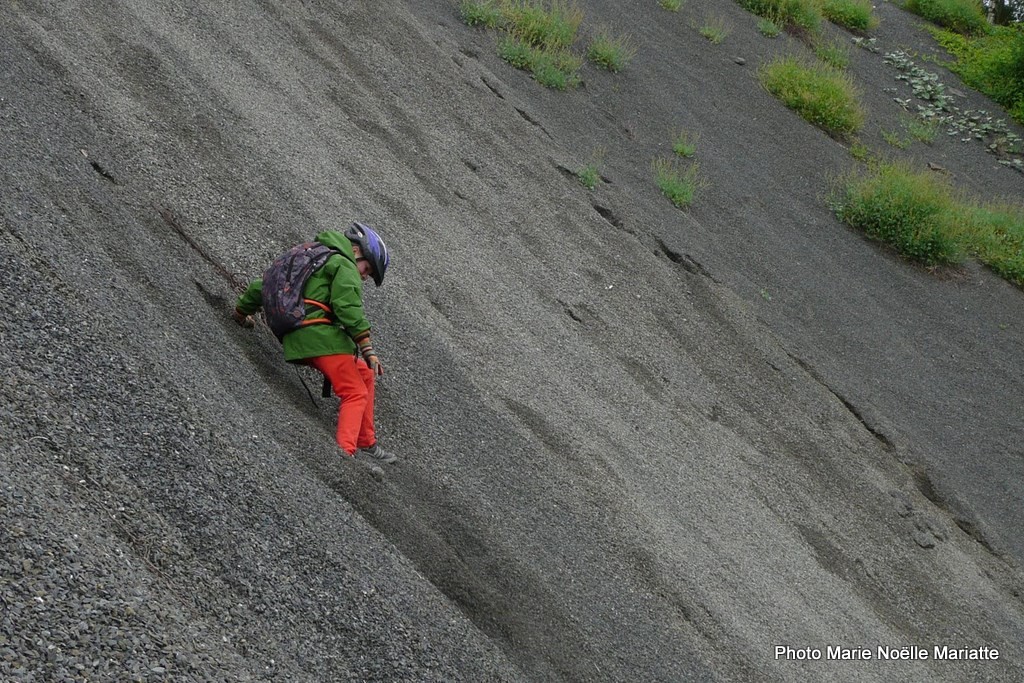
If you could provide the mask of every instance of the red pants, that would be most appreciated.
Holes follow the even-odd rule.
[[[306,362],[323,374],[330,382],[334,392],[340,399],[336,438],[339,445],[345,452],[352,456],[358,448],[368,448],[376,443],[374,427],[374,400],[375,376],[364,360],[353,355],[336,354],[311,358]]]

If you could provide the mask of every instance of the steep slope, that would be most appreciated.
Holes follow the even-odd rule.
[[[17,681],[71,675],[95,679],[246,680],[1019,680],[1022,670],[1020,575],[1010,534],[1021,511],[1003,494],[1019,489],[1021,294],[978,268],[956,279],[917,271],[836,224],[821,200],[825,177],[851,163],[843,147],[806,125],[759,89],[751,67],[765,54],[800,45],[760,41],[748,16],[732,4],[691,3],[683,16],[646,6],[625,16],[618,3],[585,2],[589,23],[610,22],[644,38],[633,66],[620,76],[587,72],[584,90],[546,92],[493,56],[493,36],[461,26],[449,2],[371,3],[106,3],[101,7],[18,0],[0,19],[0,153],[3,159],[3,513],[1,675]],[[268,330],[242,331],[226,317],[238,286],[290,242],[357,217],[381,228],[396,256],[386,287],[366,294],[387,374],[378,389],[382,438],[403,458],[381,481],[339,457],[332,441],[334,403],[306,397],[315,376],[286,367]],[[688,214],[673,209],[649,182],[649,164],[679,126],[699,131],[707,191]],[[799,662],[775,658],[777,647],[997,647],[997,661]],[[937,148],[944,164],[981,191],[1020,187],[1020,176],[957,150]],[[705,10],[726,14],[749,67],[703,41],[691,25]],[[599,146],[606,149],[606,183],[593,195],[567,176]],[[868,84],[888,77],[878,55],[862,54],[853,69]],[[913,21],[885,5],[885,29],[909,36]],[[888,81],[870,99],[875,117],[886,117]]]

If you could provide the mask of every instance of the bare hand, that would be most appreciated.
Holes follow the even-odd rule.
[[[236,309],[236,310],[232,312],[232,317],[237,324],[244,328],[248,329],[253,328],[255,323],[251,316],[244,315]]]
[[[384,369],[382,364],[374,352],[365,359],[368,365],[377,377],[382,377],[384,374]]]

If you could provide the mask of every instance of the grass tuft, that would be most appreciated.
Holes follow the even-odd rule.
[[[760,18],[757,24],[758,31],[763,35],[770,38],[776,38],[782,31],[783,23],[769,18]]]
[[[580,183],[590,190],[594,190],[600,178],[599,171],[594,163],[590,163],[580,169],[576,174]]]
[[[578,71],[582,65],[582,58],[567,49],[557,49],[537,47],[513,35],[509,35],[498,44],[498,55],[513,66],[530,72],[538,83],[553,89],[564,90],[574,87],[579,83]]]
[[[468,3],[475,6],[484,4],[491,8],[496,7],[500,13],[500,19],[495,25],[505,30],[507,35],[498,43],[498,53],[501,58],[518,68],[529,71],[537,82],[552,89],[565,90],[576,86],[581,82],[578,73],[584,60],[570,50],[584,15],[575,3],[563,0],[502,0],[499,5],[492,2]],[[474,7],[474,18],[484,11],[478,7]],[[467,9],[462,9],[463,18],[467,17]]]
[[[583,13],[573,0],[459,0],[459,15],[467,25],[503,30],[506,34],[498,46],[498,55],[514,66],[529,71],[538,82],[548,87],[564,90],[580,84],[578,72],[582,65],[582,58],[572,53],[571,49],[583,18]]]
[[[843,44],[836,42],[817,41],[813,48],[815,55],[824,63],[836,69],[844,69],[848,66],[850,58],[850,53],[848,48]]]
[[[915,116],[902,118],[902,124],[905,131],[914,139],[925,144],[930,145],[934,142],[940,127],[936,121],[922,118]]]
[[[867,162],[870,158],[870,150],[867,145],[859,141],[854,141],[849,148],[849,152],[852,158],[860,162]]]
[[[618,37],[612,35],[608,29],[602,27],[591,42],[587,54],[588,58],[595,64],[612,72],[618,72],[625,68],[636,52],[631,39],[624,36]]]
[[[537,0],[506,0],[502,6],[504,16],[508,24],[509,32],[522,42],[535,47],[553,50],[568,49],[573,43],[583,18],[583,11],[573,3],[562,0],[552,0],[548,3]]]
[[[686,208],[692,203],[698,190],[703,185],[699,179],[699,169],[696,163],[689,164],[684,169],[670,159],[658,158],[651,163],[657,185],[663,194],[678,208]]]
[[[757,15],[794,30],[799,33],[818,35],[822,18],[821,10],[819,4],[820,0],[736,0],[743,8]]]
[[[673,142],[673,152],[680,157],[689,158],[693,157],[696,151],[697,136],[684,130],[679,133],[675,138]]]
[[[724,20],[720,17],[713,17],[706,19],[699,31],[701,35],[715,45],[722,43],[730,31]]]
[[[664,9],[674,12],[678,12],[681,8],[684,0],[658,0],[659,5]]]
[[[499,28],[504,21],[501,9],[493,0],[462,0],[459,5],[459,13],[464,23],[470,26],[477,26],[489,29]]]
[[[848,76],[822,64],[807,63],[794,57],[780,57],[760,67],[759,77],[763,87],[807,120],[836,138],[846,138],[857,132],[863,125],[865,117],[857,92]]]

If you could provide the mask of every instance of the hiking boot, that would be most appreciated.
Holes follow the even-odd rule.
[[[398,457],[386,451],[378,443],[371,447],[361,449],[356,453],[366,461],[379,464],[386,464],[395,462]]]

